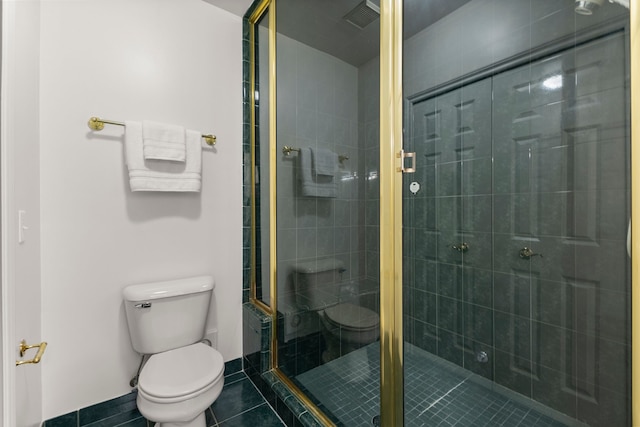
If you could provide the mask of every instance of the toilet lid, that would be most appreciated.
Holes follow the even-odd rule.
[[[148,395],[160,398],[169,398],[182,396],[194,393],[206,387],[223,375],[224,369],[224,362],[221,354],[214,349],[202,343],[197,343],[192,345],[152,355],[143,368],[139,378],[138,387]]]
[[[335,324],[344,327],[356,330],[369,329],[379,326],[379,315],[373,311],[363,307],[349,303],[343,303],[325,309],[325,313],[328,319]]]

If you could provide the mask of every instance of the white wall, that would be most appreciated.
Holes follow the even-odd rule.
[[[49,343],[43,371],[43,415],[46,419],[127,393],[140,358],[131,349],[120,291],[128,284],[212,273],[216,281],[209,326],[219,328],[218,347],[227,361],[241,356],[242,193],[241,160],[242,127],[241,94],[241,18],[198,0],[43,0],[41,15],[41,62],[40,67],[42,264],[43,336]],[[216,148],[203,150],[203,186],[200,194],[158,193],[130,193],[123,158],[123,128],[109,125],[101,132],[91,132],[85,123],[91,115],[119,121],[148,119],[179,124],[219,136]]]

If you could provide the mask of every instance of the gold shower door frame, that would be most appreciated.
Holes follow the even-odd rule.
[[[380,231],[381,353],[381,426],[404,426],[403,394],[402,284],[402,173],[398,172],[400,166],[400,151],[402,147],[402,102],[403,0],[381,0],[380,107]],[[640,427],[640,291],[634,292],[640,285],[640,4],[640,0],[630,0],[630,53],[631,145],[631,223],[639,225],[631,228],[631,264],[632,358],[631,362],[632,382],[631,398],[633,427]]]
[[[640,181],[640,126],[636,127],[636,123],[640,124],[640,0],[631,0],[630,5],[630,74],[631,96],[631,223],[639,225],[631,228],[631,257],[632,287],[631,294],[632,328],[632,388],[631,392],[632,404],[632,418],[633,426],[640,426],[640,292],[634,292],[640,285]]]
[[[400,152],[402,148],[403,109],[402,76],[403,26],[403,0],[381,0],[380,31],[380,274],[380,300],[381,425],[400,427],[404,425],[402,290],[402,177]],[[251,254],[251,301],[270,315],[275,326],[277,309],[276,180],[277,147],[276,138],[276,0],[263,0],[250,18],[250,24],[256,24],[265,11],[269,11],[269,114],[270,218],[269,222],[270,238],[270,263],[269,268],[271,304],[267,305],[256,299],[255,280],[255,250]],[[640,224],[640,147],[640,128],[632,125],[640,122],[640,0],[630,0],[631,149],[631,224]],[[640,284],[640,226],[632,227],[631,258],[632,280],[632,412],[633,426],[640,426],[640,392],[633,392],[640,389],[640,292],[633,292]],[[271,341],[272,367],[275,373],[308,406],[309,410],[328,425],[334,424],[278,369],[276,331],[273,326]],[[251,67],[251,123],[255,124],[255,69]],[[255,127],[251,125],[252,153],[252,175],[255,171]],[[252,248],[255,248],[255,211],[252,215]],[[255,38],[251,28],[251,58],[255,58]],[[252,209],[255,209],[255,194],[252,189]],[[252,188],[256,177],[252,176]]]
[[[403,122],[402,113],[403,108],[402,77],[403,28],[403,0],[381,0],[380,34],[380,179],[380,368],[380,414],[382,426],[403,426],[404,420],[403,404],[404,400],[403,344],[402,255],[402,184],[401,159]]]
[[[250,277],[250,302],[258,307],[267,314],[273,316],[277,312],[275,272],[276,234],[275,221],[276,217],[275,192],[276,177],[275,173],[276,121],[276,54],[275,50],[276,42],[276,31],[275,0],[261,0],[247,21],[251,24],[249,37],[250,43],[249,53],[250,61],[249,89],[250,109],[251,184],[250,203],[251,210]],[[269,77],[269,161],[270,173],[269,182],[271,191],[270,198],[270,225],[270,245],[269,250],[271,255],[269,269],[271,305],[265,303],[257,297],[257,284],[256,269],[257,259],[256,246],[257,242],[256,231],[257,224],[256,217],[256,156],[260,153],[256,153],[256,126],[257,122],[256,111],[256,92],[258,75],[256,77],[255,59],[258,53],[256,47],[256,27],[263,16],[269,12],[269,37],[268,41],[269,53],[268,73]],[[277,343],[272,342],[272,347],[277,348]],[[272,358],[272,367],[275,359]],[[276,339],[274,334],[271,339]]]

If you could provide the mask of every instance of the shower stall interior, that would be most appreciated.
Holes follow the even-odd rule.
[[[629,214],[629,174],[628,111],[625,93],[625,33],[615,32],[541,57],[439,93],[410,100],[411,148],[425,164],[410,180],[433,183],[417,193],[405,193],[405,284],[407,341],[495,383],[570,416],[593,425],[628,425],[629,399],[630,263],[625,249]]]
[[[631,264],[627,241],[631,212],[629,10],[625,2],[577,2],[566,0],[405,0],[403,55],[403,151],[415,153],[415,172],[402,176],[402,284],[404,425],[515,426],[631,426]],[[254,55],[245,54],[255,75],[250,127],[253,164],[244,173],[254,192],[245,214],[245,226],[251,226],[253,251],[245,253],[247,271],[252,278],[251,302],[274,316],[274,333],[268,340],[272,367],[325,424],[352,426],[380,425],[380,340],[363,331],[380,320],[380,207],[388,202],[380,193],[381,138],[379,1],[336,1],[256,0],[266,13],[254,25]],[[311,278],[321,278],[315,290],[322,292],[321,303],[310,303],[300,286]],[[331,171],[319,173],[322,152],[335,155]]]

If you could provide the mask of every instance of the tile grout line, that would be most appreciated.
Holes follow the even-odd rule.
[[[256,392],[260,395],[262,399],[261,403],[254,406],[232,416],[222,421],[217,420],[215,413],[211,407],[210,408],[216,422],[215,426],[221,425],[228,421],[237,417],[241,415],[256,409],[264,405],[271,410],[282,424],[282,425],[286,425],[282,420],[276,410],[271,406],[255,384],[246,374],[244,371],[239,371],[243,373],[244,378],[238,380],[233,382],[232,384],[242,381],[247,380],[253,387]]]
[[[458,384],[436,400],[428,407],[419,414],[419,416],[421,416],[426,412],[451,393],[463,384],[469,379],[467,378],[466,378]]]
[[[209,427],[215,427],[219,426],[219,423],[211,406],[214,404],[212,404],[207,408],[210,413],[212,417],[214,422],[213,426],[206,426]]]
[[[286,425],[280,416],[275,408],[271,406],[271,405],[253,381],[245,374],[245,375],[254,388],[260,395],[261,396],[263,401],[267,406],[276,416],[282,423],[284,425]]]
[[[266,401],[263,402],[251,408],[241,412],[233,416],[226,419],[220,423],[220,422],[215,425],[219,426],[242,415],[252,411],[262,406],[266,406],[273,411],[280,421],[282,422],[282,421],[277,413],[271,407]],[[286,425],[284,422],[281,424]]]

